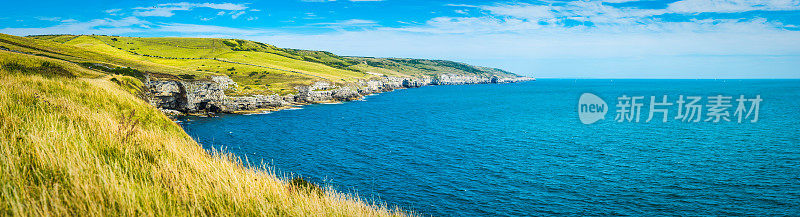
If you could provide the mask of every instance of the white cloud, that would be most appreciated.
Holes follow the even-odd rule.
[[[709,12],[730,13],[752,11],[758,10],[773,11],[800,10],[800,0],[683,0],[669,4],[667,10],[678,13],[692,13]]]
[[[115,35],[146,32],[149,34],[176,34],[180,35],[191,34],[200,34],[211,35],[218,34],[236,36],[257,35],[270,34],[270,31],[262,29],[254,29],[223,27],[221,26],[175,23],[154,23],[143,20],[136,17],[127,17],[122,19],[97,19],[84,22],[71,22],[43,28],[6,28],[0,29],[1,33],[16,35],[32,35],[55,34],[96,34]]]
[[[105,10],[104,12],[110,15],[114,16],[121,15],[119,12],[123,9],[107,9],[109,10]]]
[[[166,17],[170,17],[174,15],[174,11],[187,11],[191,10],[195,8],[208,8],[220,10],[233,11],[241,11],[249,8],[244,4],[222,3],[195,3],[181,2],[179,3],[167,3],[159,4],[155,6],[147,7],[134,7],[134,15],[139,16],[151,16]]]
[[[170,17],[174,15],[173,11],[178,9],[168,8],[154,8],[150,9],[146,9],[143,11],[135,11],[133,14],[137,16],[150,17],[150,16],[163,17]],[[138,9],[145,9],[143,8],[135,8]]]
[[[603,4],[610,1],[574,1],[541,5],[518,3],[509,4],[475,5],[453,4],[447,5],[456,7],[476,8],[488,13],[481,17],[439,17],[431,19],[424,25],[411,26],[397,29],[411,32],[452,33],[526,31],[548,29],[552,30],[563,29],[581,29],[588,31],[628,32],[633,31],[714,31],[718,23],[727,23],[731,21],[699,22],[695,20],[676,22],[665,21],[657,16],[667,14],[689,14],[705,12],[731,13],[758,10],[800,10],[800,0],[683,0],[669,4],[666,9],[650,9],[624,8]],[[778,27],[783,25],[774,23],[769,26]]]
[[[705,12],[728,13],[744,12],[761,10],[764,11],[781,11],[800,10],[800,0],[682,0],[676,2],[670,3],[666,11],[674,13],[700,13]],[[603,2],[614,3],[619,3],[639,1],[640,0],[602,0]]]
[[[304,19],[309,19],[307,20],[316,19],[324,19],[324,17],[321,17],[316,14],[312,12],[308,12],[303,14],[306,15],[301,18]]]
[[[479,8],[489,11],[496,15],[509,16],[521,18],[534,19],[550,19],[554,18],[555,14],[550,10],[565,10],[560,7],[555,7],[544,5],[536,5],[523,4],[519,5],[506,5],[484,6]]]
[[[60,21],[61,19],[61,17],[35,17],[36,19],[46,21],[51,21],[55,22],[56,21]]]
[[[387,28],[383,27],[379,29],[386,30],[404,32],[424,33],[429,34],[454,34],[479,33],[504,32],[541,29],[543,26],[536,22],[531,22],[514,18],[510,18],[504,19],[492,17],[437,17],[428,21],[423,25],[419,25],[415,26],[398,28]]]
[[[338,29],[354,28],[358,28],[373,27],[378,26],[378,23],[376,21],[359,19],[352,19],[348,20],[345,20],[336,22],[320,23],[311,24],[311,26],[321,26],[329,28]]]
[[[231,17],[232,19],[236,19],[240,16],[246,13],[244,11],[240,11],[240,12],[232,14]]]
[[[793,10],[800,10],[800,0],[682,0],[670,4],[664,9],[652,9],[622,8],[604,4],[604,2],[610,2],[617,3],[630,1],[624,0],[603,1],[572,1],[555,4],[537,5],[520,3],[485,5],[480,6],[459,4],[452,4],[448,6],[475,8],[485,11],[490,14],[485,22],[496,23],[493,19],[504,19],[508,21],[520,20],[532,22],[541,22],[551,25],[565,25],[567,21],[588,22],[597,27],[606,27],[610,26],[621,27],[626,26],[630,28],[652,28],[651,24],[659,25],[665,22],[653,16],[668,14],[690,14],[706,12],[727,13],[733,13],[760,10],[770,11]],[[441,18],[436,18],[441,22]],[[528,25],[534,27],[538,25]]]
[[[351,20],[347,20],[339,22],[334,23],[330,23],[328,24],[343,25],[373,25],[378,24],[374,21],[370,20],[354,19],[349,19]]]
[[[246,35],[255,35],[268,34],[270,31],[259,29],[249,29],[226,27],[221,26],[205,25],[188,24],[176,23],[170,23],[166,24],[161,24],[157,26],[149,32],[165,32],[169,33],[190,34],[206,33],[207,34],[222,34],[237,35],[241,36]]]
[[[151,23],[134,17],[129,17],[121,19],[96,19],[85,22],[65,22],[54,26],[42,28],[8,28],[0,29],[0,32],[15,35],[31,35],[54,34],[119,34],[136,32],[140,32],[150,28]]]
[[[185,4],[194,5],[197,7],[203,7],[222,10],[231,10],[235,11],[248,9],[248,7],[244,4],[223,3],[205,3],[199,4],[181,3],[177,3],[180,4]]]
[[[543,23],[549,25],[565,25],[566,21],[591,22],[595,25],[615,25],[639,23],[643,21],[648,21],[645,18],[666,13],[666,10],[642,9],[620,8],[603,4],[601,1],[573,1],[561,4],[553,5],[512,4],[500,4],[484,6],[464,5],[449,5],[457,7],[467,7],[478,8],[489,13],[491,17],[499,19],[514,20],[519,20],[525,22]]]

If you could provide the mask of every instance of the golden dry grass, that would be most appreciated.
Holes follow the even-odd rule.
[[[127,91],[131,90],[109,80],[113,77],[81,68],[75,64],[47,58],[0,51],[0,103],[0,215],[27,216],[255,216],[406,216],[403,212],[380,205],[371,204],[354,196],[338,193],[328,189],[321,193],[303,190],[266,169],[246,166],[230,154],[210,153],[203,149],[176,124],[144,101]],[[31,74],[24,69],[38,69],[42,66],[66,69],[75,76]],[[13,68],[4,66],[12,62],[18,64]]]

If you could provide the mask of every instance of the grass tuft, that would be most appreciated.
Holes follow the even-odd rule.
[[[323,195],[324,194],[324,190],[318,185],[307,181],[303,178],[301,177],[296,177],[292,179],[291,180],[289,184],[294,192],[303,192],[311,194]]]

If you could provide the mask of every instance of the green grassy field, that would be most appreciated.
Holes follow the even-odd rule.
[[[42,56],[78,63],[100,63],[118,67],[129,67],[145,71],[173,74],[194,74],[202,76],[208,73],[183,70],[176,67],[158,64],[152,62],[139,60],[131,56],[110,55],[96,50],[92,50],[80,47],[44,40],[0,34],[0,49],[6,49]]]
[[[367,202],[356,197],[275,175],[269,168],[243,165],[241,161],[229,154],[205,151],[176,124],[159,111],[137,96],[142,90],[142,83],[136,78],[91,70],[68,61],[0,50],[0,216],[184,216],[188,215],[219,216],[406,216],[403,212]]]
[[[58,35],[34,36],[23,38],[0,34],[0,38],[10,41],[20,41],[24,44],[32,44],[69,51],[50,55],[59,56],[70,61],[93,60],[122,67],[128,67],[147,72],[161,73],[201,79],[211,75],[226,75],[239,84],[239,88],[232,93],[238,95],[261,94],[287,94],[295,91],[293,87],[310,84],[316,81],[326,81],[338,84],[346,84],[382,76],[406,77],[413,76],[435,76],[441,74],[451,74],[485,76],[517,76],[502,70],[475,66],[449,61],[389,58],[345,57],[322,51],[318,51],[278,48],[264,43],[235,39],[201,38],[150,38],[85,35]],[[8,48],[30,51],[10,44]],[[0,46],[5,46],[4,41],[0,40]]]

